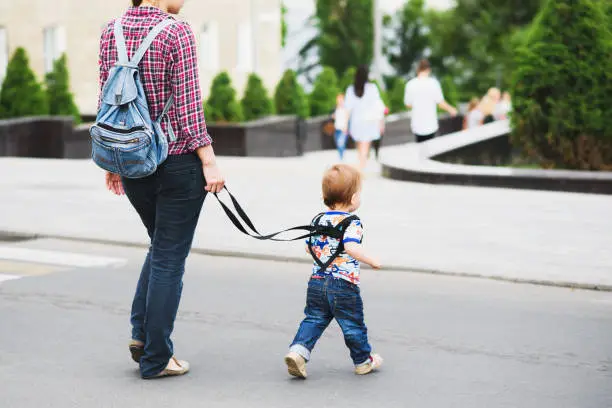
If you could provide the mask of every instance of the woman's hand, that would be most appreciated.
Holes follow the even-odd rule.
[[[215,161],[211,163],[203,163],[203,171],[206,182],[206,191],[212,193],[218,193],[222,191],[225,185],[225,181]]]
[[[118,174],[115,174],[110,172],[106,172],[105,177],[105,181],[107,189],[116,195],[120,196],[125,194],[121,178]]]
[[[202,163],[204,176],[206,181],[205,191],[212,193],[219,193],[225,187],[225,180],[217,166],[214,152],[211,144],[197,149],[196,152]]]

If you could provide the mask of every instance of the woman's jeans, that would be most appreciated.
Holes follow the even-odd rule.
[[[364,320],[363,304],[359,287],[345,280],[327,276],[319,279],[311,278],[308,286],[305,318],[300,325],[297,333],[289,350],[300,354],[307,362],[316,343],[332,320],[336,319],[344,335],[345,344],[349,348],[351,357],[356,367],[369,361],[370,354],[372,349],[368,342],[367,329]]]
[[[161,372],[167,365],[174,352],[171,337],[182,291],[182,281],[186,259],[190,251],[195,230],[206,194],[201,160],[194,154],[170,156],[153,175],[140,179],[122,179],[127,197],[138,213],[150,237],[150,245],[137,286],[131,312],[132,338],[145,343],[144,355],[140,362],[141,374],[143,378],[152,377]]]
[[[334,137],[337,149],[338,152],[341,160],[343,159],[344,153],[346,148],[347,140],[348,137],[346,133],[341,130],[336,129]]]

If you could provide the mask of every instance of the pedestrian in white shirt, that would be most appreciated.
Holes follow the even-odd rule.
[[[409,81],[405,88],[404,102],[408,109],[412,109],[411,122],[411,128],[417,142],[420,143],[433,138],[439,130],[437,111],[438,106],[453,116],[457,116],[457,110],[445,101],[440,84],[436,79],[431,77],[431,68],[428,60],[424,59],[420,61],[417,71],[417,77]]]

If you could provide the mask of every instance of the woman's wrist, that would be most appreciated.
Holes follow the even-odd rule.
[[[203,146],[197,149],[196,148],[196,153],[200,159],[202,163],[203,166],[212,166],[216,164],[216,159],[212,145],[206,145],[208,146]]]

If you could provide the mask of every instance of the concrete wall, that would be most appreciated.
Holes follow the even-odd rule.
[[[45,74],[44,43],[44,28],[60,26],[69,63],[72,89],[75,95],[77,104],[83,114],[95,114],[98,91],[98,52],[100,32],[112,18],[117,17],[132,3],[128,0],[83,1],[79,0],[1,0],[0,5],[0,27],[6,29],[9,55],[18,47],[25,47],[29,55],[32,67],[41,80]],[[213,77],[221,70],[227,70],[231,75],[240,95],[249,72],[238,67],[238,42],[240,30],[253,33],[251,44],[257,43],[257,51],[258,71],[269,89],[273,89],[281,74],[280,23],[280,0],[192,0],[186,2],[180,17],[190,23],[200,43],[203,25],[212,23],[217,29],[219,70],[208,70],[200,60],[201,82],[203,93],[207,95]],[[255,30],[250,30],[252,17],[256,17]],[[251,13],[253,4],[257,13]]]

